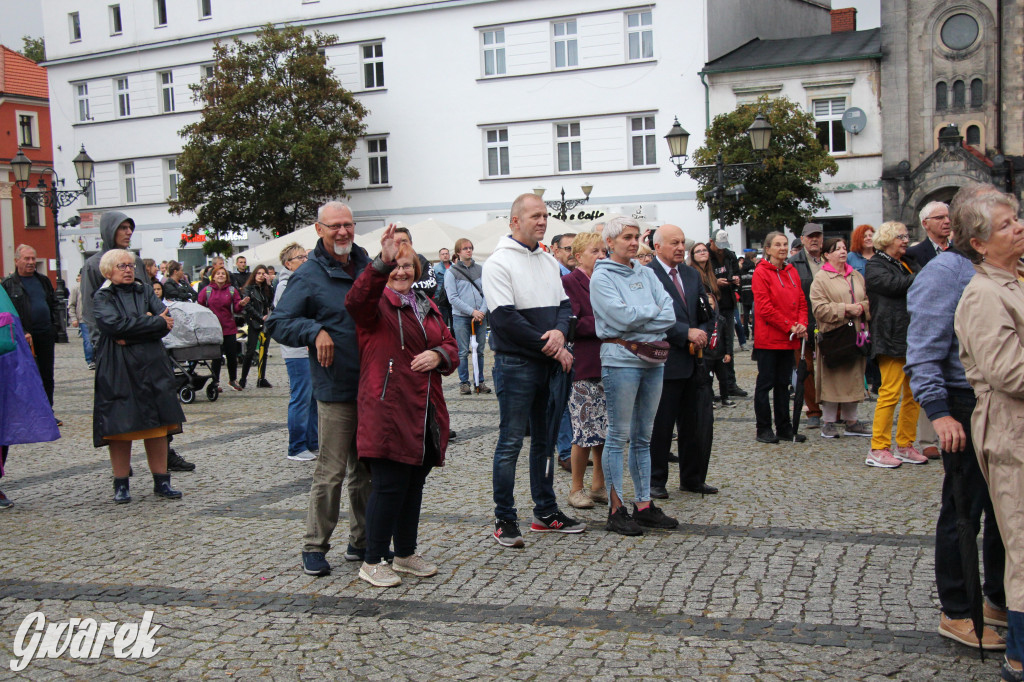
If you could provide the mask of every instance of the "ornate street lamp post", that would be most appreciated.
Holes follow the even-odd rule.
[[[725,228],[724,209],[726,199],[739,197],[747,192],[741,181],[755,167],[764,167],[763,162],[725,164],[721,153],[716,154],[716,163],[711,165],[683,167],[688,158],[687,151],[689,133],[683,129],[676,118],[671,130],[665,137],[670,149],[670,158],[676,167],[675,175],[680,176],[685,172],[697,180],[702,172],[714,169],[716,184],[705,196],[713,200],[717,207],[719,229]],[[754,121],[746,131],[755,152],[764,152],[768,147],[773,129],[762,114],[757,114]]]
[[[59,209],[68,206],[87,191],[92,182],[93,161],[86,152],[83,145],[80,152],[73,160],[78,181],[79,189],[63,190],[57,188],[64,186],[65,181],[57,175],[56,170],[50,167],[43,170],[51,173],[51,182],[49,187],[41,176],[36,187],[28,189],[29,179],[32,172],[32,163],[19,147],[18,154],[10,161],[15,177],[15,183],[25,201],[31,201],[42,207],[50,207],[53,219],[56,271],[56,286],[55,293],[60,311],[60,320],[57,342],[67,343],[67,306],[68,292],[61,274],[61,259],[59,239]]]
[[[589,199],[590,194],[593,188],[592,184],[585,184],[580,187],[586,196],[582,199],[577,199],[565,200],[565,194],[564,187],[561,188],[561,199],[556,201],[545,201],[545,204],[554,211],[553,217],[557,218],[562,221],[566,220],[567,211],[586,203]],[[535,195],[542,198],[546,188],[541,187],[537,187],[532,191]]]

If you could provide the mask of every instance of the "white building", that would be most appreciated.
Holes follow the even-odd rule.
[[[506,213],[514,196],[544,186],[551,201],[564,186],[568,199],[582,197],[581,185],[593,184],[591,199],[570,221],[612,212],[635,214],[652,223],[677,222],[694,238],[707,235],[707,218],[696,209],[694,181],[674,176],[663,139],[676,115],[693,131],[705,120],[706,92],[697,74],[706,62],[752,39],[827,33],[830,0],[666,0],[657,4],[618,0],[434,0],[125,0],[100,3],[83,0],[43,0],[56,163],[67,175],[74,152],[83,144],[96,162],[95,190],[75,207],[83,213],[83,229],[66,231],[62,253],[70,273],[80,265],[79,237],[88,251],[97,247],[97,215],[110,210],[126,211],[139,225],[133,243],[148,257],[199,263],[198,245],[179,251],[178,241],[190,217],[168,214],[166,199],[176,191],[175,159],[183,143],[176,132],[200,115],[188,89],[209,70],[214,40],[251,39],[260,24],[295,25],[339,36],[325,54],[340,81],[368,107],[367,134],[353,160],[362,176],[347,189],[361,233],[398,219],[408,224],[432,217],[467,229]],[[262,242],[255,232],[238,240],[240,246]],[[702,144],[696,132],[690,144]]]

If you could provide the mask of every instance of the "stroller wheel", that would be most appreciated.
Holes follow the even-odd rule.
[[[179,389],[178,393],[178,397],[180,401],[184,404],[191,404],[195,399],[195,391],[191,387],[186,385]]]
[[[211,382],[206,389],[206,393],[207,397],[210,402],[215,402],[219,397],[219,392],[215,383]]]

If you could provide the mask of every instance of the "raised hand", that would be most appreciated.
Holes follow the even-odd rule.
[[[392,223],[388,225],[383,234],[381,240],[381,259],[386,263],[390,263],[395,261],[399,249],[399,245],[395,238],[396,225]]]

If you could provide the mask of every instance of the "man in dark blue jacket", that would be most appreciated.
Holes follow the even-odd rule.
[[[678,426],[678,447],[681,489],[706,494],[718,493],[718,489],[706,484],[710,452],[702,453],[695,447],[696,412],[697,388],[694,356],[689,353],[689,343],[699,347],[707,346],[710,323],[697,324],[698,299],[706,295],[698,271],[685,265],[686,243],[684,232],[678,226],[666,224],[658,228],[654,235],[655,258],[648,264],[673,300],[676,323],[666,334],[670,349],[664,372],[662,393],[651,436],[651,497],[664,499],[669,497],[666,488],[673,429]]]
[[[292,274],[287,288],[266,324],[267,333],[282,345],[308,348],[314,397],[318,407],[320,452],[311,487],[302,555],[303,570],[306,574],[320,576],[329,574],[331,569],[325,557],[330,548],[330,538],[338,522],[341,488],[347,473],[351,517],[349,543],[345,560],[361,561],[365,554],[365,512],[370,490],[370,476],[366,467],[358,462],[356,448],[356,402],[359,379],[359,357],[355,324],[344,307],[345,298],[355,279],[371,261],[365,250],[354,244],[355,224],[350,208],[339,202],[329,202],[319,209],[316,225],[319,240],[309,259]]]

